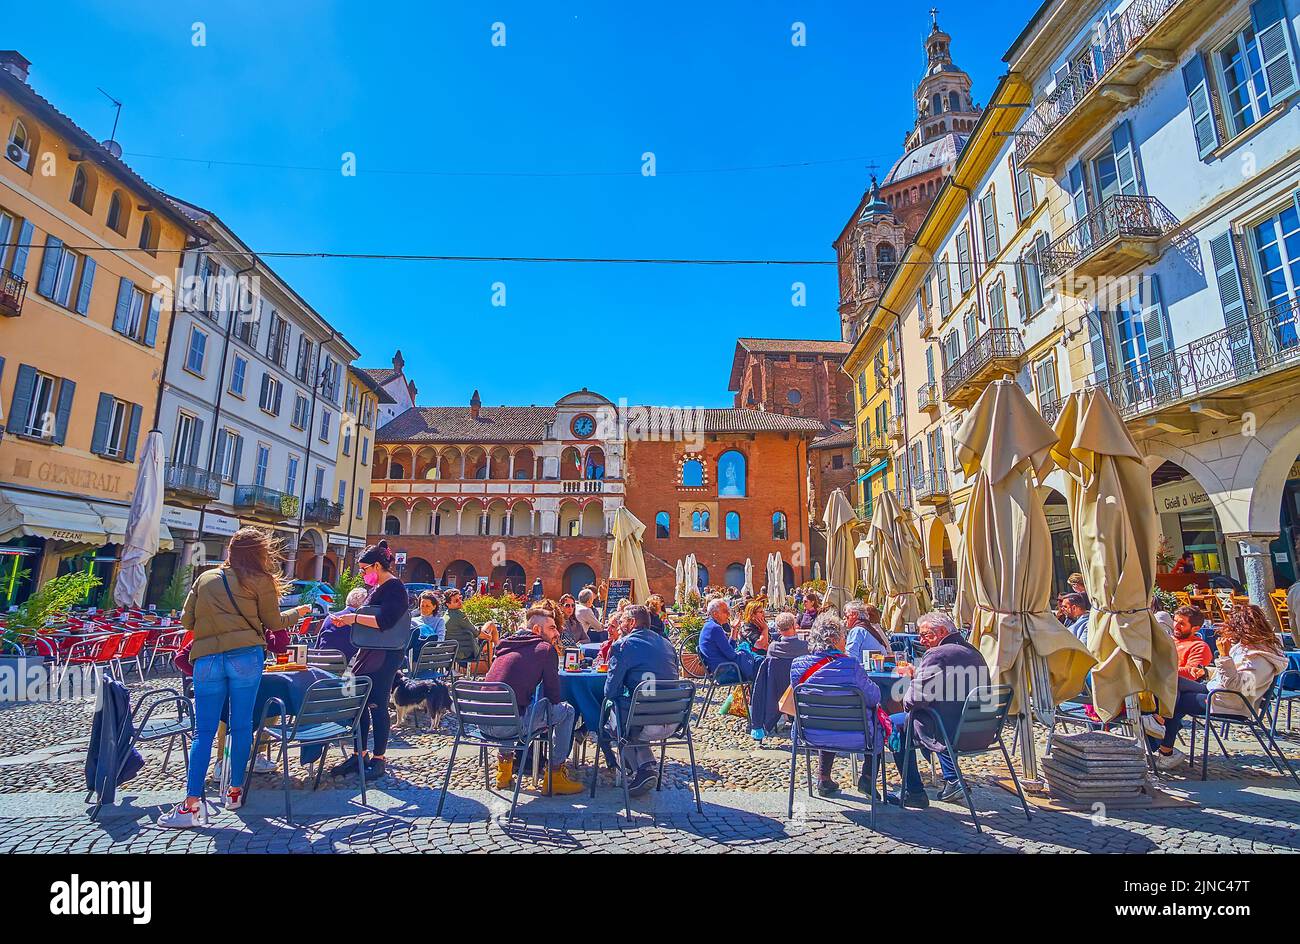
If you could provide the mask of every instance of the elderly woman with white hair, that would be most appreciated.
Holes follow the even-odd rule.
[[[808,688],[830,692],[847,689],[861,692],[869,718],[875,717],[881,699],[880,690],[860,663],[845,654],[845,628],[839,617],[831,613],[823,613],[814,620],[809,631],[810,653],[796,658],[791,665],[791,686],[797,690]],[[883,737],[880,727],[875,726],[877,744],[865,745],[862,735],[851,732],[821,730],[813,728],[799,730],[803,742],[819,750],[818,795],[825,797],[837,795],[841,791],[832,774],[836,753],[874,753],[883,746]],[[857,785],[860,792],[867,793],[872,789],[870,765],[864,765]]]

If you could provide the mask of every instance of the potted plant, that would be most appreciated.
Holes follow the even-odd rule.
[[[1172,552],[1168,538],[1162,534],[1159,539],[1156,552],[1156,560],[1158,572],[1167,573],[1171,571],[1178,558]]]
[[[0,654],[0,703],[26,700],[30,693],[47,690],[50,676],[49,667],[44,657],[37,655],[26,655],[13,637],[38,633],[50,621],[84,599],[102,582],[92,571],[77,571],[47,581],[11,614],[3,633],[4,645]]]
[[[160,596],[157,604],[159,611],[169,614],[182,610],[192,582],[193,567],[189,564],[175,569],[169,582]]]
[[[346,605],[346,599],[349,593],[354,589],[365,586],[364,581],[360,573],[346,567],[339,575],[334,585],[333,604],[332,609],[336,611],[343,609]]]

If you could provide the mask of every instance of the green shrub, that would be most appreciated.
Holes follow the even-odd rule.
[[[507,591],[500,596],[477,594],[464,600],[463,607],[465,614],[473,624],[480,627],[490,620],[496,622],[503,633],[509,632],[514,620],[524,609],[522,600]]]
[[[100,578],[91,571],[72,572],[49,580],[32,594],[11,616],[8,622],[8,629],[33,632],[43,627],[49,619],[65,612],[72,606],[82,603],[101,582]]]

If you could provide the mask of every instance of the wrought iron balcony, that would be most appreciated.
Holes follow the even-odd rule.
[[[919,334],[923,338],[929,338],[934,336],[934,332],[938,319],[935,318],[933,313],[929,307],[922,305],[919,310],[918,327]]]
[[[865,524],[870,524],[874,508],[874,498],[868,498],[859,504],[856,509],[856,516],[861,523]]]
[[[918,410],[924,412],[937,412],[941,407],[941,403],[938,384],[932,383],[924,383],[918,389],[917,402]]]
[[[926,471],[919,471],[914,475],[913,490],[917,504],[939,505],[947,502],[950,494],[946,470],[940,469]]]
[[[891,455],[891,447],[887,439],[881,433],[877,432],[867,441],[865,448],[868,458],[884,458]]]
[[[855,445],[852,449],[852,462],[856,467],[863,468],[867,467],[870,463],[866,453],[861,445]]]
[[[1221,6],[1199,0],[1132,0],[1123,14],[1098,33],[1092,45],[1057,82],[1053,92],[1035,107],[1017,132],[1016,147],[1018,165],[1041,174],[1054,175],[1057,165],[1072,153],[1074,147],[1138,98],[1142,82],[1157,72],[1167,70],[1177,63],[1184,48],[1202,29],[1205,24],[1221,12]]]
[[[220,480],[217,475],[199,467],[185,464],[167,463],[164,473],[164,490],[178,495],[202,501],[214,500],[218,498],[220,493]]]
[[[291,519],[297,516],[299,507],[299,500],[296,496],[263,486],[254,484],[235,486],[233,506],[255,516],[278,521]]]
[[[986,385],[994,379],[1017,372],[1024,352],[1022,339],[1018,330],[1013,328],[990,328],[980,335],[962,355],[945,370],[943,377],[943,397],[950,405],[960,408],[968,407],[976,401]]]
[[[904,417],[900,415],[889,416],[887,423],[887,430],[889,438],[896,441],[901,442],[905,439],[905,428]]]
[[[27,281],[7,270],[0,269],[0,315],[11,317],[20,316],[25,299],[27,288]]]
[[[328,527],[336,527],[340,522],[342,517],[343,509],[341,505],[323,498],[318,498],[306,503],[304,514],[304,520],[324,525]]]
[[[1060,398],[1040,406],[1039,411],[1044,420],[1050,425],[1054,426],[1056,422],[1059,418],[1065,404],[1067,398]]]
[[[1225,399],[1236,394],[1252,393],[1278,380],[1278,372],[1300,365],[1300,299],[1259,312],[1253,312],[1243,321],[1215,332],[1169,352],[1152,357],[1145,363],[1092,384],[1105,390],[1126,419],[1154,413],[1184,401],[1213,397]]]
[[[1085,277],[1119,275],[1156,258],[1160,241],[1176,227],[1178,221],[1160,201],[1151,196],[1118,194],[1112,196],[1050,244],[1041,259],[1044,281],[1058,280],[1069,274]]]

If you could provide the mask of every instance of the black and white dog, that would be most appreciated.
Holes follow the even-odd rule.
[[[446,685],[435,680],[410,679],[404,671],[399,671],[395,676],[389,703],[396,711],[398,725],[404,725],[411,716],[423,709],[430,717],[434,730],[440,726],[444,716],[451,707],[450,693]]]

